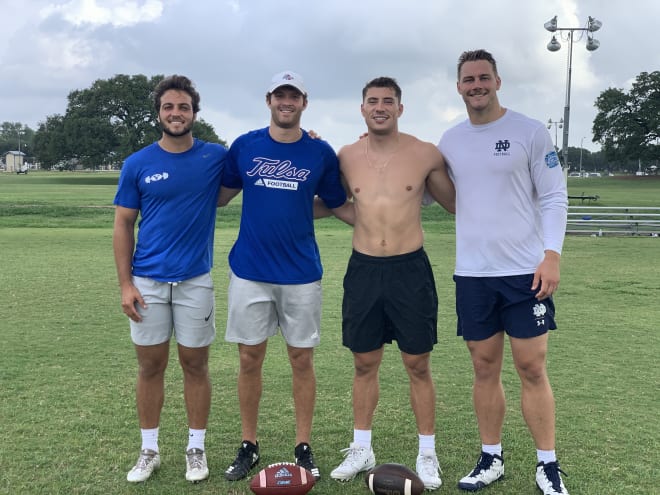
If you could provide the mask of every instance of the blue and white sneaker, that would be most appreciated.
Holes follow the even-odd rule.
[[[560,474],[566,474],[561,470],[557,461],[553,462],[548,463],[538,462],[536,469],[536,484],[540,491],[545,495],[569,495],[569,493],[565,487]]]
[[[504,468],[503,457],[499,455],[482,452],[476,466],[471,473],[461,479],[458,484],[459,489],[470,491],[476,491],[489,485],[494,482],[503,478],[504,474]]]

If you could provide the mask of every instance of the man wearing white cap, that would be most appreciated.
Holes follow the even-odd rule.
[[[300,126],[301,117],[308,104],[307,91],[300,75],[290,71],[275,74],[267,89],[266,103],[271,113],[270,126],[247,133],[237,138],[229,150],[219,201],[221,207],[242,190],[243,194],[241,222],[238,237],[229,255],[230,276],[226,341],[238,343],[239,359],[238,393],[243,439],[236,458],[224,473],[227,480],[243,479],[259,461],[259,445],[257,439],[257,420],[262,387],[262,366],[269,338],[276,335],[279,329],[286,342],[292,373],[296,425],[295,462],[309,470],[318,479],[320,474],[313,457],[310,442],[316,391],[313,352],[320,342],[321,291],[322,266],[314,233],[314,203],[316,195],[339,218],[352,225],[353,209],[341,184],[337,156],[328,143],[311,137]]]

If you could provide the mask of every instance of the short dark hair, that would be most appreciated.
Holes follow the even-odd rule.
[[[366,96],[367,90],[373,87],[382,88],[388,88],[393,89],[398,100],[401,101],[402,91],[400,87],[394,78],[388,77],[379,77],[372,80],[366,84],[362,91],[363,101]]]
[[[465,62],[470,62],[474,61],[485,60],[489,62],[492,66],[496,77],[498,74],[496,62],[492,54],[487,51],[483,49],[477,49],[479,50],[465,51],[461,54],[458,60],[457,75],[458,79],[460,79],[460,72],[462,67]]]
[[[193,113],[196,114],[200,111],[200,95],[196,90],[192,81],[185,76],[175,74],[167,77],[160,81],[154,90],[154,103],[157,115],[160,111],[162,95],[169,90],[177,90],[185,92],[189,94],[192,100]]]

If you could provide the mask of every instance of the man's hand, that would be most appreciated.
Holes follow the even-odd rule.
[[[542,300],[552,296],[559,286],[560,274],[560,254],[551,250],[546,250],[544,260],[540,263],[535,272],[531,290],[538,291],[536,295],[537,300]]]
[[[136,322],[141,322],[142,318],[137,309],[137,305],[146,310],[147,306],[139,290],[132,284],[122,288],[121,293],[121,304],[123,312],[132,320]]]

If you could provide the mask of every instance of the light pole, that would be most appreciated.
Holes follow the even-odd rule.
[[[23,167],[24,163],[22,159],[21,150],[21,135],[23,134],[23,130],[19,128],[17,131],[18,139],[18,153],[17,158],[19,165],[18,164],[19,169]]]
[[[562,154],[564,161],[564,167],[568,166],[568,150],[570,107],[570,96],[572,65],[572,49],[576,31],[580,32],[580,36],[576,41],[580,41],[585,33],[587,37],[586,47],[588,51],[593,51],[599,48],[600,42],[593,37],[593,33],[602,27],[602,22],[590,16],[589,15],[586,27],[574,28],[563,28],[557,26],[557,16],[554,16],[552,19],[544,24],[544,28],[552,33],[559,32],[558,35],[553,34],[551,41],[547,44],[547,49],[552,52],[558,51],[561,47],[560,43],[557,39],[557,35],[561,39],[568,42],[567,81],[566,86],[566,95],[563,121],[563,133]],[[566,31],[566,35],[561,34]]]
[[[582,165],[583,147],[583,141],[585,138],[586,137],[582,137],[580,143],[580,152],[579,165],[579,169],[580,177],[582,177]]]
[[[555,149],[558,150],[557,143],[557,128],[562,129],[563,125],[563,117],[562,119],[561,117],[559,121],[553,121],[552,119],[548,119],[547,128],[550,130],[553,124],[555,128]]]

